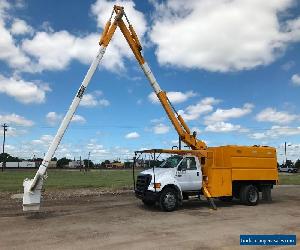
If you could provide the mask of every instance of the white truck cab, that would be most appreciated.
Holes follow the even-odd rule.
[[[173,155],[165,160],[161,165],[141,172],[137,177],[135,192],[136,196],[142,200],[145,205],[154,205],[157,201],[163,210],[167,211],[171,211],[175,210],[182,199],[188,196],[188,194],[200,194],[202,187],[202,175],[200,162],[196,156],[190,155]]]

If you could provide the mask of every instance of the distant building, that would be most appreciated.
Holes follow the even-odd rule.
[[[50,161],[48,167],[49,168],[57,168],[57,161]]]
[[[74,160],[76,161],[72,160],[74,161],[70,161],[68,167],[71,168],[80,168],[80,160]],[[82,164],[83,166],[83,161]]]
[[[6,162],[6,168],[35,168],[35,162],[23,161],[21,162]],[[3,164],[1,161],[0,165],[2,168],[2,164]]]
[[[125,168],[125,167],[124,163],[118,162],[111,162],[113,163],[109,163],[105,164],[105,168],[112,169],[118,169]]]

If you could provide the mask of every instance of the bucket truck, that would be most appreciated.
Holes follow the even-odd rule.
[[[161,150],[138,151],[135,153],[164,153],[175,154],[167,159],[163,164],[152,169],[141,172],[138,176],[135,187],[136,197],[142,199],[145,205],[150,205],[159,202],[164,211],[173,211],[182,200],[192,194],[204,195],[211,203],[215,207],[212,197],[226,198],[237,197],[244,203],[250,205],[256,205],[259,198],[259,192],[270,199],[270,190],[278,180],[276,150],[271,147],[224,146],[218,147],[207,147],[204,141],[198,139],[196,132],[191,132],[184,120],[178,113],[168,98],[166,92],[162,90],[141,52],[142,48],[139,39],[122,6],[114,6],[111,17],[105,26],[99,43],[100,48],[86,75],[47,152],[42,163],[33,179],[24,179],[23,211],[39,210],[41,195],[41,191],[49,162],[58,146],[69,124],[96,69],[101,60],[110,41],[115,31],[119,27],[140,66],[179,136],[180,140],[190,147],[190,150]],[[114,20],[112,21],[113,14],[115,14]]]

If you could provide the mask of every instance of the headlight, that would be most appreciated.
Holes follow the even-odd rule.
[[[159,189],[161,187],[161,183],[154,183],[153,186],[154,188]]]

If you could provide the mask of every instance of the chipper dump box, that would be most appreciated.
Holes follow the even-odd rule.
[[[203,180],[206,187],[212,197],[231,196],[238,198],[240,198],[241,187],[252,184],[256,186],[259,191],[263,191],[264,196],[268,193],[270,188],[278,182],[277,160],[275,148],[271,147],[257,146],[222,146],[218,147],[208,147],[207,152],[207,157],[203,166]]]

